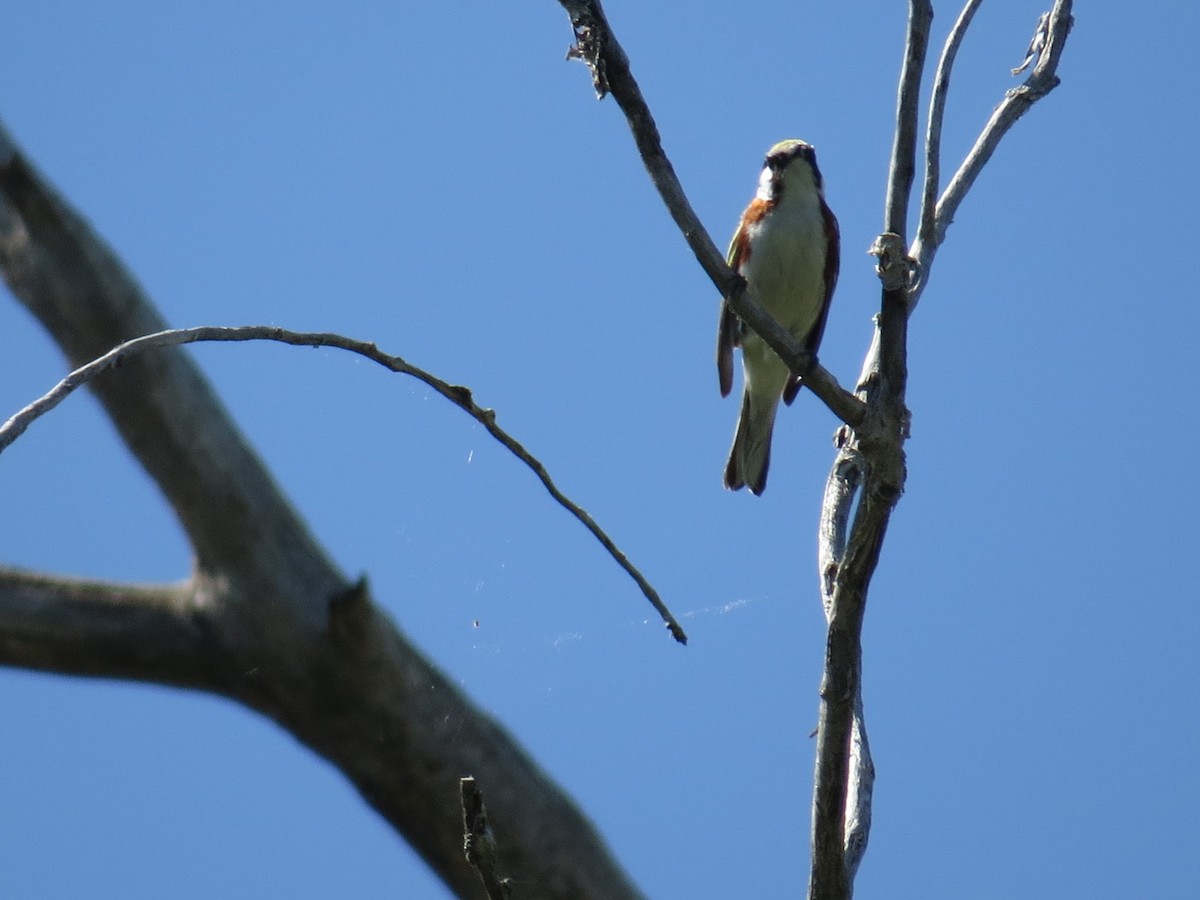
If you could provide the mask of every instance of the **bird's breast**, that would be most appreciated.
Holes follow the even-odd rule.
[[[740,271],[753,288],[760,302],[771,315],[801,340],[815,324],[824,302],[825,288],[826,241],[822,215],[818,204],[789,204],[785,201],[749,228],[749,255]]]

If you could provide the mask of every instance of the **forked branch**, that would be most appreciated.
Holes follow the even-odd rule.
[[[968,0],[949,35],[938,65],[926,137],[926,167],[918,238],[906,254],[904,237],[914,169],[918,87],[927,47],[932,10],[929,0],[912,0],[898,101],[895,139],[886,196],[885,232],[876,242],[883,306],[859,384],[869,408],[866,427],[839,432],[840,451],[828,478],[822,516],[820,564],[823,606],[830,624],[823,683],[813,820],[813,868],[809,898],[846,898],[851,896],[855,872],[867,844],[874,773],[863,720],[861,689],[861,628],[867,591],[890,515],[904,484],[904,445],[909,420],[905,405],[907,320],[929,278],[931,261],[959,204],[1005,132],[1021,113],[1058,83],[1055,70],[1070,23],[1070,0],[1059,0],[1052,13],[1042,18],[1030,49],[1040,57],[1024,88],[1009,92],[936,205],[940,163],[940,138],[952,64],[979,1]]]
[[[1056,71],[1073,23],[1073,0],[1056,0],[1052,10],[1040,18],[1030,46],[1030,53],[1036,53],[1036,61],[1030,74],[1021,85],[1008,91],[983,127],[977,139],[934,205],[930,206],[930,198],[938,194],[937,171],[927,172],[920,232],[910,251],[921,277],[908,296],[910,309],[915,306],[928,282],[928,271],[950,225],[971,187],[1010,129],[1036,102],[1061,83]],[[940,150],[941,122],[935,129],[932,114],[935,109],[944,108],[945,94],[954,57],[977,0],[969,0],[954,30],[947,40],[939,70],[945,68],[945,79],[936,79],[928,134],[932,149],[927,152],[927,158],[936,158]],[[1027,58],[1012,74],[1019,74],[1029,62]]]
[[[874,248],[883,289],[877,328],[853,399],[822,371],[813,380],[786,334],[744,295],[744,284],[729,270],[696,217],[662,148],[658,130],[598,0],[559,0],[570,15],[577,42],[568,55],[583,60],[591,69],[598,98],[611,92],[625,114],[648,172],[702,267],[736,311],[806,381],[847,426],[839,431],[839,452],[828,481],[820,531],[822,601],[829,623],[814,793],[811,898],[849,898],[854,875],[867,843],[874,772],[863,718],[861,692],[861,630],[867,592],[892,510],[904,488],[908,413],[905,407],[908,317],[928,279],[930,264],[958,205],[1008,127],[1030,104],[1058,84],[1054,71],[1070,21],[1070,0],[1058,0],[1029,47],[1039,60],[1025,87],[1008,95],[936,204],[940,171],[940,137],[952,63],[980,0],[967,1],[951,32],[939,62],[927,133],[926,166],[918,240],[909,248],[907,238],[909,207],[916,167],[919,95],[933,13],[930,0],[910,0],[905,53],[898,94],[895,136],[886,192],[884,231]]]
[[[489,804],[504,823],[503,871],[522,887],[521,900],[635,900],[642,897],[588,820],[499,723],[472,704],[457,684],[424,658],[373,599],[364,580],[350,581],[315,538],[236,426],[191,358],[175,346],[148,353],[132,353],[124,364],[89,383],[122,439],[170,504],[196,553],[195,569],[185,584],[161,588],[74,582],[47,575],[0,568],[0,664],[182,685],[224,695],[270,718],[340,770],[370,804],[408,841],[458,897],[482,898],[480,879],[463,857],[462,816],[455,798],[461,773],[472,772],[489,788]],[[75,366],[83,366],[126,341],[166,330],[162,317],[111,248],[43,179],[0,126],[0,270],[13,293],[41,322]]]

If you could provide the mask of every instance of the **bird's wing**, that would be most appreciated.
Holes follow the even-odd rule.
[[[732,388],[733,374],[733,348],[741,344],[741,328],[739,320],[727,302],[723,300],[719,319],[717,349],[717,364],[721,397],[728,396]],[[727,254],[727,263],[734,272],[740,273],[741,268],[749,254],[748,240],[746,226],[746,217],[751,212],[748,208],[732,239]]]
[[[826,256],[824,272],[825,294],[817,320],[805,340],[805,349],[816,355],[822,339],[831,302],[838,277],[840,266],[840,233],[837,219],[823,200],[821,206],[826,242]]]
[[[815,356],[819,349],[840,268],[840,232],[836,217],[822,200],[822,213],[826,243],[826,257],[824,271],[825,293],[817,319],[804,340],[804,348]],[[782,397],[786,405],[790,406],[797,395],[802,383],[800,378],[792,375],[785,386]]]

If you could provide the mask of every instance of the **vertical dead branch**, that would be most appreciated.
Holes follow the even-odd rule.
[[[839,452],[827,482],[820,532],[820,568],[823,606],[830,626],[822,686],[813,813],[813,866],[809,898],[849,898],[854,876],[868,840],[874,772],[864,725],[861,689],[861,628],[868,587],[891,512],[903,489],[905,474],[903,447],[909,420],[905,407],[907,319],[927,282],[932,259],[960,202],[1005,132],[1029,106],[1057,86],[1056,66],[1071,23],[1071,0],[1060,0],[1040,24],[1029,51],[1039,59],[1025,86],[1008,93],[936,205],[940,163],[940,134],[953,60],[979,1],[967,1],[947,40],[938,67],[927,132],[926,169],[918,237],[909,251],[904,248],[909,199],[914,178],[918,92],[933,12],[929,0],[912,0],[898,99],[896,129],[885,205],[885,230],[873,248],[882,285],[882,309],[858,386],[869,407],[863,426],[839,430]]]
[[[940,133],[953,59],[980,0],[967,0],[943,51],[937,75],[929,125],[919,236],[910,251],[905,234],[915,173],[920,81],[925,63],[933,12],[930,0],[910,0],[905,50],[898,93],[895,135],[887,183],[883,232],[872,248],[882,286],[881,310],[853,399],[817,366],[815,380],[806,373],[809,364],[753,301],[740,296],[745,287],[720,259],[687,201],[662,148],[659,133],[598,0],[558,0],[570,15],[577,42],[568,55],[588,63],[599,98],[611,91],[625,113],[648,171],[701,265],[749,327],[760,333],[793,371],[814,382],[814,391],[844,422],[837,439],[839,451],[827,482],[819,532],[821,592],[828,628],[819,722],[814,793],[810,898],[847,898],[868,840],[874,772],[863,717],[861,690],[861,631],[868,586],[877,563],[891,512],[904,489],[908,413],[905,406],[907,371],[907,320],[928,278],[929,265],[958,204],[1004,132],[1031,103],[1058,84],[1054,72],[1070,22],[1070,0],[1060,0],[1029,48],[1040,60],[1023,88],[1008,95],[936,205],[940,165]]]
[[[840,430],[840,450],[827,484],[822,537],[821,578],[828,630],[824,672],[821,685],[812,828],[812,865],[808,896],[814,900],[842,900],[851,896],[854,875],[868,843],[874,773],[864,724],[861,693],[861,631],[870,579],[876,567],[892,509],[904,489],[905,469],[903,446],[907,417],[905,406],[908,267],[904,241],[909,200],[915,171],[918,96],[933,10],[928,0],[912,0],[897,102],[896,130],[889,172],[884,219],[885,232],[875,249],[884,286],[876,339],[877,365],[866,367],[859,388],[869,410],[865,427]],[[849,540],[842,539],[846,521],[851,522]],[[849,511],[857,498],[858,506],[852,518]]]
[[[935,233],[934,225],[938,187],[940,183],[940,142],[951,73],[958,50],[976,11],[982,0],[967,0],[946,41],[936,71],[926,134],[926,166],[918,235],[919,240],[929,242]]]

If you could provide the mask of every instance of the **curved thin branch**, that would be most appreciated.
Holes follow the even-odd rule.
[[[1044,29],[1044,39],[1039,41],[1039,35],[1035,35],[1030,47],[1036,48],[1040,45],[1040,54],[1032,72],[1022,85],[1009,91],[993,112],[980,134],[937,202],[931,228],[919,235],[910,252],[921,274],[920,280],[910,293],[909,308],[915,307],[927,283],[930,266],[959,207],[977,178],[998,147],[1003,138],[1019,118],[1060,83],[1057,73],[1058,64],[1072,25],[1072,0],[1057,0],[1049,16],[1039,21],[1039,32]]]
[[[0,427],[0,453],[22,434],[33,421],[53,409],[75,390],[135,354],[154,348],[169,347],[204,341],[243,341],[266,340],[292,345],[343,349],[358,354],[392,371],[415,377],[452,402],[485,427],[491,435],[531,469],[554,499],[584,525],[623,569],[631,576],[662,618],[674,638],[686,645],[687,635],[649,582],[586,511],[559,490],[542,463],[525,449],[523,445],[497,424],[494,410],[478,407],[469,388],[450,384],[396,356],[384,353],[373,344],[330,333],[303,333],[272,326],[200,327],[166,330],[127,341],[72,372],[46,394],[15,414]]]
[[[591,71],[598,98],[611,93],[625,116],[644,164],[668,210],[705,272],[741,319],[760,336],[807,386],[842,422],[857,427],[865,415],[864,402],[838,384],[837,380],[803,349],[800,342],[763,309],[740,276],[733,272],[695,213],[664,150],[657,126],[630,68],[629,61],[606,18],[599,0],[558,0],[570,17],[576,40],[567,57],[583,60]]]
[[[940,182],[940,161],[941,137],[951,73],[956,56],[968,28],[982,0],[968,0],[946,40],[937,66],[931,98],[926,136],[926,165],[918,237],[924,241],[929,241],[935,233],[935,215],[938,190]]]

